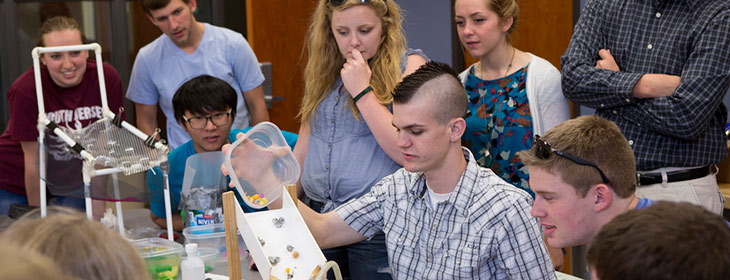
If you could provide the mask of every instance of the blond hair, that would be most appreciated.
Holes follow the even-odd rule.
[[[325,98],[331,90],[342,66],[346,60],[340,52],[331,29],[332,14],[334,10],[340,11],[356,5],[365,5],[373,9],[381,20],[383,32],[380,45],[375,55],[369,62],[372,73],[370,83],[379,102],[384,105],[392,103],[392,92],[396,85],[401,79],[402,72],[400,68],[401,57],[405,54],[406,42],[401,25],[402,20],[399,6],[393,0],[372,0],[363,4],[359,1],[349,0],[342,4],[334,7],[326,0],[320,0],[312,17],[308,32],[307,43],[308,61],[304,70],[305,86],[303,101],[298,116],[303,123],[309,123],[313,116],[318,106]],[[348,101],[353,114],[356,118],[359,112],[353,101]]]
[[[25,215],[11,225],[2,235],[2,239],[9,240],[18,244],[26,250],[34,250],[56,261],[66,274],[83,279],[103,279],[114,280],[137,279],[149,279],[146,268],[141,257],[130,243],[117,233],[97,222],[89,220],[80,212],[66,208],[53,206],[49,208],[49,214],[44,218],[38,218],[39,209],[34,210]]]
[[[46,279],[67,280],[76,280],[77,278],[66,275],[56,263],[51,259],[33,250],[28,250],[21,247],[13,242],[0,239],[3,244],[3,249],[0,253],[0,270],[2,273],[2,280]]]

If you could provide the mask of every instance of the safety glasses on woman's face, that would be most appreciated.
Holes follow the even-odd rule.
[[[329,0],[330,5],[334,6],[338,6],[343,4],[348,1],[346,0]],[[372,0],[359,0],[360,2],[360,3],[364,4],[369,2]],[[385,2],[385,0],[382,1]]]
[[[229,121],[229,117],[231,113],[232,109],[230,109],[226,112],[223,112],[214,114],[207,117],[195,117],[189,118],[182,116],[183,119],[189,124],[191,128],[197,130],[202,129],[206,126],[208,121],[212,122],[216,127],[225,126]]]
[[[548,159],[552,152],[575,163],[580,165],[589,166],[595,168],[598,172],[602,179],[605,184],[609,184],[609,180],[599,167],[594,163],[588,161],[565,153],[561,151],[555,149],[548,143],[542,140],[539,135],[534,135],[533,145],[535,146],[535,154],[538,158],[543,159]]]

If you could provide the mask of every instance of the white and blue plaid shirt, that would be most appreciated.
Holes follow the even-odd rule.
[[[726,109],[722,102],[730,84],[730,0],[592,0],[587,3],[574,30],[570,45],[561,59],[563,91],[565,96],[573,102],[596,109],[596,114],[616,123],[629,141],[636,156],[638,170],[645,171],[666,167],[688,167],[701,166],[722,161],[727,154],[725,135]],[[658,98],[634,98],[631,93],[634,86],[644,73],[655,73],[681,76],[680,84],[671,96]],[[609,49],[621,71],[616,72],[595,67],[599,49]]]
[[[544,244],[541,231],[536,219],[530,216],[532,200],[527,193],[509,184],[494,174],[491,170],[479,167],[469,149],[463,149],[465,157],[468,161],[467,167],[453,192],[447,200],[438,204],[433,210],[426,195],[426,181],[422,173],[412,173],[402,169],[382,179],[363,197],[349,201],[335,210],[355,231],[366,236],[371,236],[381,230],[385,231],[389,261],[394,279],[555,279],[555,273]]]

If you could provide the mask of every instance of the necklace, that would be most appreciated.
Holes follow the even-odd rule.
[[[477,63],[479,63],[479,67],[474,67],[474,74],[481,79],[488,79],[486,78],[484,73],[487,73],[484,71],[482,71],[482,62],[481,60]],[[509,71],[512,66],[516,51],[517,50],[513,47],[512,46],[513,53],[512,53],[510,61],[505,71],[505,73],[502,77],[506,77],[509,72]]]
[[[513,48],[512,47],[513,51],[513,52],[509,63],[504,75],[506,77],[512,65],[513,61],[516,51],[514,47]]]

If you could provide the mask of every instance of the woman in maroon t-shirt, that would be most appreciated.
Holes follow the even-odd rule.
[[[39,156],[37,123],[38,109],[33,68],[31,67],[14,82],[7,93],[10,117],[6,130],[0,137],[0,179],[0,215],[7,214],[11,204],[26,204],[37,207],[40,203],[39,184]],[[49,119],[64,129],[80,129],[101,118],[101,102],[96,63],[89,60],[89,51],[70,51],[41,54],[40,61],[45,113]],[[83,44],[83,35],[78,23],[71,17],[55,17],[48,20],[41,26],[38,46],[47,47]],[[46,155],[48,184],[75,182],[81,182],[81,161],[67,149],[48,149]],[[105,81],[107,89],[107,99],[112,110],[123,106],[123,98],[120,79],[116,71],[110,65],[104,64]],[[78,197],[51,196],[50,203],[84,208],[82,196]],[[48,147],[65,147],[63,142],[58,141],[55,134],[47,132],[45,140]],[[98,202],[94,207],[103,210],[103,202]],[[103,211],[94,211],[96,215],[101,215]]]

